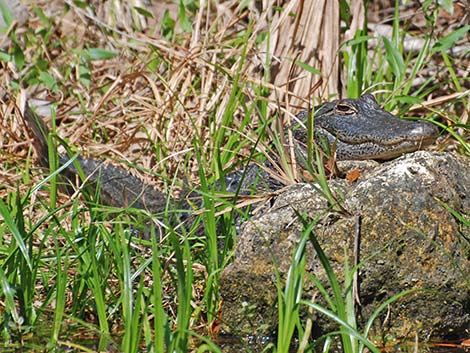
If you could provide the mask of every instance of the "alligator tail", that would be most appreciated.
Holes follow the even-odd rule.
[[[33,137],[32,141],[33,147],[37,155],[39,162],[41,166],[47,168],[49,167],[48,146],[47,139],[50,131],[45,123],[31,108],[28,103],[26,103],[23,115],[23,119],[26,123],[32,133]]]
[[[85,158],[80,155],[75,159],[87,181],[87,185],[99,189],[99,203],[105,205],[116,207],[128,207],[140,209],[144,209],[152,213],[161,212],[165,207],[167,203],[167,195],[146,184],[123,168],[111,165],[106,165],[102,161],[90,158]],[[32,110],[30,106],[26,103],[23,118],[33,135],[33,139],[32,143],[38,157],[41,167],[49,168],[49,160],[48,135],[50,131],[44,121]],[[68,164],[63,173],[72,185],[79,179],[80,174],[73,164],[68,163],[70,159],[66,156],[59,156],[60,165]],[[65,188],[69,194],[72,189]]]

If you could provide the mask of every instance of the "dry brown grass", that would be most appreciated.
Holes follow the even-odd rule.
[[[13,65],[2,63],[3,69],[0,78],[3,91],[9,91],[9,83],[15,79],[27,89],[27,97],[56,102],[58,107],[57,118],[58,134],[85,155],[112,160],[120,164],[136,164],[145,170],[172,176],[180,163],[187,163],[187,154],[191,153],[193,137],[197,136],[205,144],[207,156],[211,155],[212,131],[219,128],[230,98],[234,77],[240,74],[246,105],[252,104],[257,97],[255,89],[261,86],[269,89],[268,101],[270,114],[277,111],[296,113],[299,107],[308,105],[310,94],[326,97],[337,92],[339,71],[336,54],[339,43],[339,33],[335,32],[335,41],[327,40],[339,23],[339,12],[336,2],[322,1],[319,7],[303,1],[268,1],[263,9],[253,7],[241,9],[238,1],[201,2],[204,8],[195,15],[192,33],[179,32],[175,41],[167,41],[142,17],[138,18],[140,30],[133,30],[129,23],[132,19],[125,8],[109,10],[110,3],[96,2],[95,14],[79,8],[71,1],[65,1],[71,10],[65,14],[60,2],[52,3],[40,1],[35,3],[52,18],[52,36],[60,45],[53,47],[45,43],[40,48],[24,46],[25,66],[20,72]],[[29,153],[29,139],[11,102],[5,102],[1,105],[3,134],[0,141],[3,184],[13,189],[20,181],[17,161],[24,165]],[[88,46],[105,48],[119,53],[115,59],[103,61],[92,61],[89,67],[91,78],[90,87],[85,86],[78,76],[81,69],[81,50]],[[46,89],[41,85],[29,85],[24,76],[33,68],[39,58],[48,62],[50,72],[58,83],[57,93]],[[323,77],[307,73],[295,65],[295,60],[307,62],[312,66],[322,69]],[[150,9],[159,18],[165,9],[175,12],[174,4],[162,3]],[[255,40],[269,29],[271,38],[269,46],[259,47]],[[147,172],[135,171],[146,183],[159,184],[160,180]],[[25,25],[37,30],[45,25],[33,14]],[[254,24],[246,43],[234,43],[248,27],[249,22]],[[237,107],[230,128],[236,130],[244,112]],[[186,170],[193,173],[198,170],[195,160],[190,157]],[[275,4],[284,6],[285,10],[281,12],[271,8]],[[272,63],[271,71],[266,67],[267,55]],[[148,65],[151,60],[158,63],[150,70]],[[289,16],[291,12],[300,13],[295,17]],[[250,128],[259,123],[254,119]],[[317,38],[310,33],[320,33]],[[249,130],[239,132],[249,135]],[[241,61],[246,50],[245,62]],[[22,33],[21,27],[15,30]]]

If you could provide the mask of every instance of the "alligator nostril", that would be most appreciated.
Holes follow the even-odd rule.
[[[418,123],[415,128],[411,130],[411,134],[414,136],[415,135],[421,137],[425,137],[429,138],[432,137],[437,136],[438,132],[438,128],[434,125],[426,121],[420,121],[416,122]]]

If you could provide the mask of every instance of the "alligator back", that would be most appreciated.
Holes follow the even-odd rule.
[[[115,207],[130,207],[140,209],[144,209],[152,213],[157,213],[165,209],[167,201],[167,196],[149,185],[145,184],[139,179],[123,169],[112,165],[106,165],[101,161],[94,159],[88,159],[78,156],[76,162],[83,173],[87,184],[99,190],[99,201],[101,204]],[[33,137],[32,143],[41,166],[49,168],[49,159],[47,139],[49,130],[43,120],[26,104],[23,118],[32,133]],[[69,163],[69,156],[59,156],[61,166],[68,164],[63,173],[70,182],[81,179],[79,177],[80,174],[73,163]]]

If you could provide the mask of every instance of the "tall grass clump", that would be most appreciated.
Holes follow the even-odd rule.
[[[279,353],[283,352],[286,353],[290,351],[294,337],[295,330],[297,330],[300,341],[304,334],[309,336],[311,332],[305,333],[303,329],[301,325],[300,308],[303,293],[303,289],[306,273],[305,275],[306,256],[308,237],[314,226],[317,224],[318,220],[312,221],[309,227],[303,231],[298,245],[293,257],[292,262],[287,274],[285,284],[281,282],[280,274],[277,272],[279,318],[278,321],[277,345],[274,350]]]
[[[302,233],[284,283],[278,273],[277,280],[278,294],[279,320],[276,345],[271,344],[265,348],[276,352],[290,352],[295,345],[298,352],[311,352],[318,351],[320,345],[325,353],[335,348],[331,345],[339,340],[343,352],[358,353],[366,351],[380,352],[379,348],[374,345],[368,338],[373,322],[392,304],[402,297],[415,293],[417,289],[405,290],[387,299],[377,307],[361,328],[358,321],[356,298],[354,290],[355,273],[357,273],[366,261],[370,261],[375,256],[373,255],[352,267],[348,260],[348,255],[345,248],[345,261],[343,271],[339,274],[335,273],[314,232],[319,219],[307,222],[303,216],[299,215],[303,223]],[[315,324],[313,311],[335,322],[338,326],[338,330],[326,333],[319,337],[312,337],[312,328]],[[307,253],[313,251],[324,271],[325,277],[305,272]],[[313,283],[318,293],[312,298],[305,298],[304,287],[309,283]],[[342,285],[338,275],[343,276]],[[307,245],[312,246],[307,252]]]

